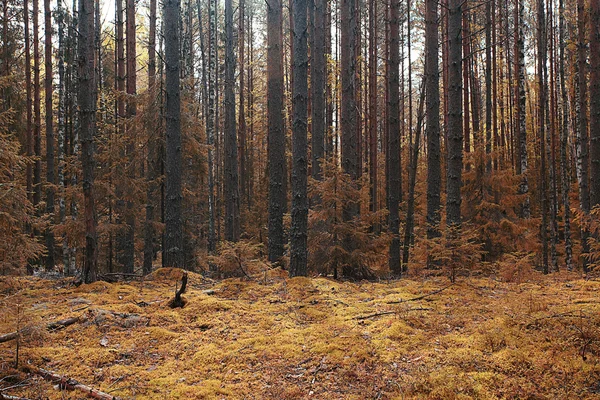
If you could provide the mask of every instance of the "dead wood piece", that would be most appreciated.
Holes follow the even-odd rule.
[[[428,297],[442,292],[450,287],[454,285],[454,283],[451,284],[440,289],[423,295],[408,299],[404,300],[392,301],[387,302],[387,304],[398,304],[408,302],[416,301],[424,299]]]
[[[28,400],[30,399],[26,398],[15,396],[8,395],[0,393],[0,400]]]
[[[103,392],[83,384],[72,378],[60,375],[54,372],[40,368],[32,367],[29,366],[25,368],[27,372],[40,376],[45,379],[58,385],[60,390],[77,390],[86,393],[88,397],[100,400],[120,400],[120,398]]]
[[[80,321],[80,317],[78,315],[77,317],[73,317],[53,322],[48,324],[47,326],[47,330],[52,331],[58,330],[74,324]]]
[[[181,296],[185,292],[187,284],[188,279],[188,275],[186,271],[184,271],[182,277],[182,283],[180,288],[176,291],[175,296],[168,305],[172,308],[180,308],[184,307],[185,303]]]
[[[55,331],[74,324],[81,321],[81,317],[72,317],[69,318],[52,322],[46,325],[46,329],[50,331]],[[21,330],[17,332],[13,332],[2,335],[0,335],[0,344],[8,341],[15,340],[19,335],[26,335],[32,330],[31,327],[21,329]]]

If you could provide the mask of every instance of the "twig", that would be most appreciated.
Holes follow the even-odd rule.
[[[46,325],[46,329],[50,331],[55,331],[76,323],[80,321],[81,317],[72,317],[63,320],[59,320],[54,322],[52,322]],[[20,334],[25,334],[29,332],[32,328],[25,328],[15,332],[13,332],[2,335],[0,335],[0,344],[11,340],[15,340]]]
[[[363,316],[354,317],[354,319],[359,320],[363,320],[373,318],[380,316],[389,315],[398,313],[398,311],[386,311],[384,312],[380,312],[367,315]],[[429,308],[422,307],[418,307],[410,309],[406,310],[403,311],[430,311],[433,309]]]
[[[100,391],[83,384],[74,379],[63,376],[51,371],[40,368],[32,367],[25,367],[26,371],[38,375],[51,382],[58,384],[59,389],[78,390],[87,394],[88,397],[100,400],[120,400],[120,398]]]
[[[0,393],[0,400],[29,400],[31,399],[21,397],[8,395],[4,394],[4,395]]]
[[[442,292],[450,287],[454,285],[454,283],[451,284],[440,289],[429,293],[427,294],[412,298],[404,300],[400,300],[387,302],[387,304],[397,304],[421,300],[428,297]]]

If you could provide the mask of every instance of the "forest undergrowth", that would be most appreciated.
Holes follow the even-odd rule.
[[[50,280],[31,277],[0,277],[0,334],[21,331],[18,350],[19,364],[15,370],[16,340],[0,343],[0,394],[35,399],[83,399],[82,392],[66,391],[27,371],[37,367],[51,370],[119,398],[170,399],[492,399],[600,399],[600,281],[582,279],[574,274],[533,275],[526,281],[511,283],[489,278],[460,278],[452,285],[447,278],[431,277],[374,282],[345,282],[322,278],[286,278],[287,271],[272,270],[253,279],[241,278],[213,281],[190,272],[184,307],[172,309],[167,306],[183,273],[177,269],[159,269],[142,281],[123,283],[97,282],[76,287],[71,279]],[[57,331],[47,331],[47,323],[74,316],[80,316],[80,322]]]

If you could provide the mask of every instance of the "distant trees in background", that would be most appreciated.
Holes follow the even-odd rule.
[[[0,270],[4,273],[61,267],[65,274],[81,273],[87,283],[107,273],[150,273],[158,264],[225,274],[248,273],[242,268],[219,268],[219,252],[252,247],[254,255],[288,269],[291,276],[319,273],[362,279],[388,274],[398,277],[428,268],[449,270],[453,278],[465,264],[497,272],[516,258],[531,258],[533,266],[546,274],[564,268],[589,272],[598,263],[598,235],[594,208],[600,206],[600,9],[599,0],[441,0],[335,0],[331,1],[181,0],[79,0],[54,2],[34,0],[0,0]],[[110,8],[115,15],[101,15]]]

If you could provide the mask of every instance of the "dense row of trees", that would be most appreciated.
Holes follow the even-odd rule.
[[[267,246],[268,261],[288,267],[291,275],[305,275],[311,271],[366,279],[386,271],[397,277],[422,265],[450,269],[452,274],[469,265],[528,258],[545,273],[565,268],[594,268],[599,232],[592,209],[600,204],[600,4],[599,0],[466,0],[363,0],[218,1],[214,0],[94,0],[62,1],[32,0],[1,0],[0,108],[0,243],[1,268],[5,271],[62,265],[66,274],[80,271],[87,283],[108,272],[148,273],[159,256],[164,266],[217,269],[223,248]],[[101,15],[105,9],[114,9],[114,15]]]

